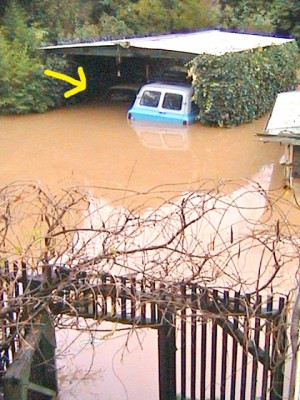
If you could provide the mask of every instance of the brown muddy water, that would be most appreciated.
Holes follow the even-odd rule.
[[[188,127],[149,126],[145,124],[130,126],[126,119],[126,107],[94,104],[60,109],[40,115],[16,116],[0,116],[0,155],[1,163],[0,186],[4,186],[16,181],[33,180],[52,191],[58,191],[75,185],[89,187],[92,192],[109,200],[124,204],[124,193],[147,192],[156,187],[151,196],[161,198],[152,200],[147,204],[156,204],[169,195],[160,193],[166,190],[179,193],[197,187],[197,182],[206,179],[221,180],[251,179],[263,166],[275,163],[270,188],[282,191],[283,173],[279,160],[285,150],[277,143],[263,144],[255,137],[255,133],[262,131],[268,116],[247,125],[231,129],[205,127],[198,123]],[[79,335],[75,331],[58,331],[58,346],[61,387],[60,400],[86,399],[119,400],[154,400],[158,399],[157,348],[156,331],[142,330],[132,334],[128,346],[125,348],[126,334],[117,333],[108,340],[103,340],[104,333],[98,333],[92,344],[87,334]],[[109,330],[117,328],[106,323],[103,327]]]
[[[278,161],[284,150],[277,143],[261,144],[254,135],[265,127],[266,117],[247,125],[231,129],[209,128],[197,123],[188,127],[162,127],[155,128],[144,125],[131,127],[126,121],[126,107],[95,104],[62,109],[43,114],[23,116],[0,116],[0,156],[2,161],[0,181],[1,186],[17,180],[37,180],[54,191],[74,185],[82,185],[146,191],[158,185],[171,185],[181,183],[186,190],[193,182],[204,179],[228,179],[251,178],[263,165],[274,162],[276,167],[271,181],[274,188],[282,183],[282,171]]]

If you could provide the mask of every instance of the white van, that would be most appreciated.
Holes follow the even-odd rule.
[[[127,115],[129,119],[136,120],[141,119],[178,123],[185,125],[187,125],[196,121],[197,109],[192,100],[193,93],[193,89],[191,85],[183,84],[158,83],[152,83],[142,86],[138,93],[135,101],[133,105],[129,110]]]

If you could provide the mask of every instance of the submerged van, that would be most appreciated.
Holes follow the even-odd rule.
[[[130,120],[152,120],[157,121],[179,123],[185,125],[187,125],[196,121],[197,109],[194,103],[192,102],[193,90],[192,86],[184,84],[178,84],[158,83],[145,84],[139,91],[133,105],[129,110],[127,115]]]

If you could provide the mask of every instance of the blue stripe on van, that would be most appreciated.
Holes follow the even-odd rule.
[[[158,111],[150,108],[145,110],[145,109],[141,107],[137,107],[133,106],[128,112],[128,116],[130,119],[143,120],[147,119],[148,120],[153,120],[163,122],[169,122],[178,123],[182,124],[185,120],[187,124],[188,123],[193,123],[196,119],[196,114],[192,113],[187,114],[177,113],[173,111],[171,112],[167,111],[163,112]]]

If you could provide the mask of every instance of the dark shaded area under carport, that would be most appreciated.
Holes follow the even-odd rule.
[[[75,69],[81,65],[85,72],[87,80],[87,89],[77,100],[87,102],[95,99],[100,100],[104,98],[110,86],[120,83],[137,83],[142,84],[148,81],[155,80],[165,80],[166,75],[170,75],[170,79],[172,80],[170,73],[174,69],[173,80],[184,79],[185,73],[177,73],[176,68],[184,69],[184,61],[157,59],[150,59],[137,57],[129,58],[94,56],[83,55],[81,56],[74,55],[69,57]]]

